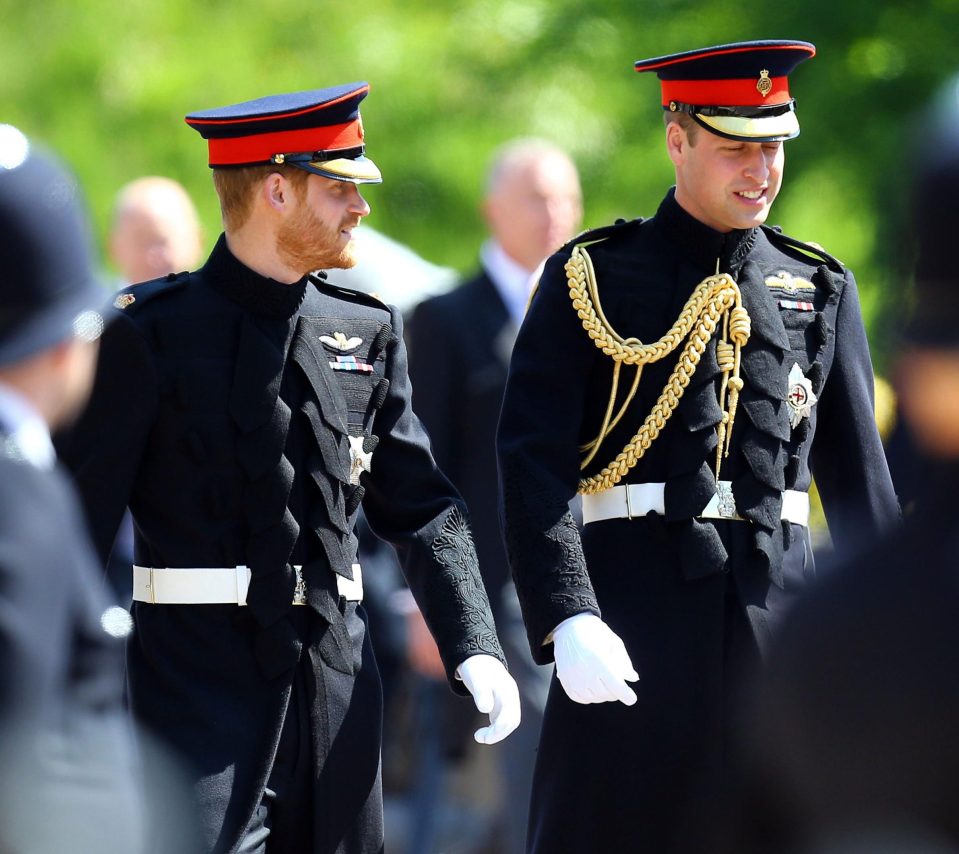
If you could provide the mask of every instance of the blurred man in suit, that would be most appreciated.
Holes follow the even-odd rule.
[[[549,671],[532,663],[498,522],[495,436],[511,352],[540,264],[577,232],[583,212],[578,171],[568,155],[553,143],[531,138],[511,141],[493,155],[481,209],[491,235],[480,250],[481,270],[449,293],[426,300],[416,309],[408,333],[417,409],[428,430],[436,459],[463,495],[470,509],[480,564],[510,664],[524,698],[524,720],[507,749],[499,751],[504,790],[505,851],[522,851],[534,756],[549,680]],[[466,749],[469,720],[453,726],[454,752]],[[446,718],[455,717],[455,710],[447,709]]]

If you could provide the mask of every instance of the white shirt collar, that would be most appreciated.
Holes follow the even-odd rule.
[[[6,436],[0,437],[0,441],[5,441],[15,454],[36,467],[48,469],[53,467],[56,457],[48,426],[32,404],[20,393],[8,385],[0,383],[0,429]]]
[[[521,324],[526,311],[530,293],[535,282],[534,275],[508,256],[496,240],[488,239],[481,248],[480,255],[482,265],[492,281],[505,305],[511,318],[517,326]]]

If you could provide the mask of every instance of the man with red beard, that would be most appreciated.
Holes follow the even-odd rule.
[[[372,297],[335,286],[311,271],[353,266],[353,231],[370,211],[358,185],[382,180],[377,166],[366,158],[359,104],[369,87],[362,83],[266,98],[192,114],[185,120],[209,142],[209,158],[225,229],[203,268],[138,285],[117,295],[117,321],[105,339],[92,403],[84,419],[60,445],[79,482],[97,544],[105,557],[125,505],[130,505],[136,528],[133,575],[135,634],[127,655],[132,710],[191,762],[207,852],[378,852],[384,846],[379,768],[381,705],[379,680],[366,627],[354,524],[360,502],[374,531],[399,549],[411,587],[437,641],[453,690],[470,694],[492,722],[475,737],[488,744],[504,738],[519,722],[518,691],[507,673],[477,565],[464,503],[433,462],[426,434],[411,409],[400,314]]]

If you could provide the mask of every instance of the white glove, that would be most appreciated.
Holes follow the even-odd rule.
[[[521,718],[519,691],[516,683],[499,660],[490,655],[478,654],[465,659],[457,668],[456,673],[472,696],[477,709],[483,713],[489,713],[490,726],[479,729],[474,735],[475,740],[482,744],[493,744],[502,740],[519,726]]]
[[[621,639],[597,615],[582,613],[564,620],[553,632],[554,654],[557,677],[571,700],[583,704],[617,701],[633,706],[637,699],[636,694],[625,682],[635,682],[639,679]]]

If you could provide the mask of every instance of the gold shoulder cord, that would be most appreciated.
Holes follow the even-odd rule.
[[[596,438],[579,449],[585,455],[579,467],[584,470],[594,458],[603,442],[621,419],[635,395],[644,365],[657,362],[675,350],[688,335],[687,341],[661,395],[637,432],[615,459],[595,475],[580,480],[579,493],[593,494],[615,486],[637,463],[657,437],[676,408],[698,365],[705,348],[722,320],[722,339],[717,342],[717,358],[723,375],[719,398],[723,414],[718,430],[718,441],[715,471],[717,482],[723,457],[727,456],[740,392],[744,384],[739,375],[741,350],[750,337],[750,320],[736,283],[727,273],[707,277],[695,288],[675,324],[659,341],[645,345],[635,338],[623,338],[615,332],[603,314],[592,262],[583,244],[576,247],[565,266],[571,302],[585,330],[596,346],[614,360],[611,394],[602,425]],[[614,418],[613,413],[622,364],[637,366],[637,371],[627,396]]]

